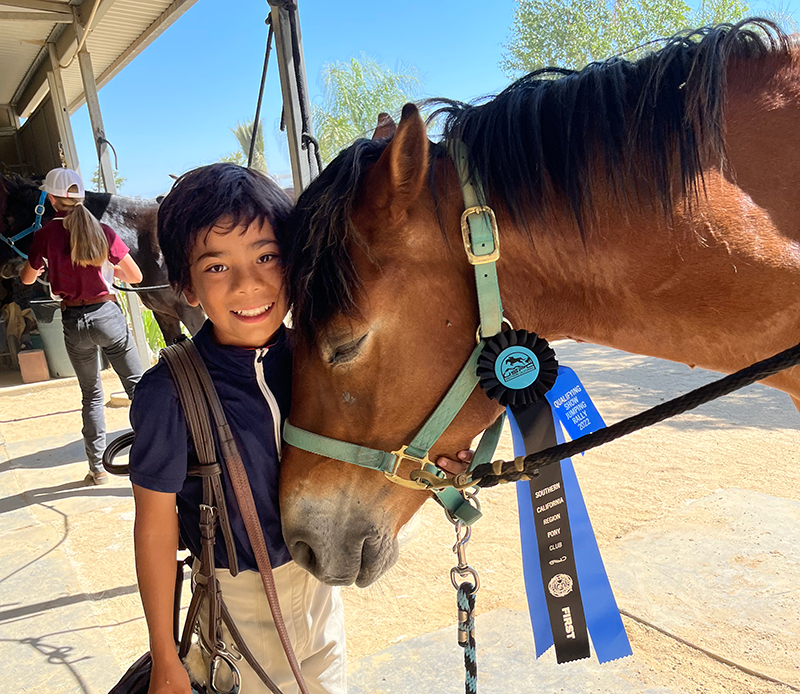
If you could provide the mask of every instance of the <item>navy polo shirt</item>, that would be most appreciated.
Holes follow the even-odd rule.
[[[279,513],[279,462],[282,425],[288,415],[291,401],[291,351],[287,344],[286,331],[282,328],[274,344],[263,349],[251,349],[219,344],[214,340],[212,323],[207,322],[193,339],[207,367],[234,435],[248,476],[272,566],[277,567],[292,559],[283,539]],[[135,439],[129,457],[131,482],[150,490],[176,494],[181,538],[195,557],[200,555],[199,507],[202,502],[202,482],[199,477],[186,475],[189,461],[197,461],[177,391],[168,367],[162,360],[146,372],[137,386],[130,413]],[[227,471],[223,464],[223,485],[240,569],[258,570],[257,566]],[[218,527],[215,548],[216,567],[229,568],[223,535]],[[217,459],[223,460],[217,444]]]

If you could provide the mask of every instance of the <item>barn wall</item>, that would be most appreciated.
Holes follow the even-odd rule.
[[[19,131],[22,147],[30,174],[43,175],[50,170],[61,166],[58,150],[59,137],[55,110],[51,99],[49,95],[37,108],[26,121]]]
[[[18,171],[20,162],[18,156],[17,147],[14,135],[0,135],[0,170],[7,169],[11,171]]]
[[[13,110],[7,105],[0,105],[0,172],[5,171],[19,171],[21,162],[17,139],[17,120],[14,115]]]

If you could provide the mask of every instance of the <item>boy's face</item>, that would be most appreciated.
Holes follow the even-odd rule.
[[[268,222],[255,221],[246,229],[240,226],[232,229],[221,220],[210,231],[199,236],[192,253],[190,271],[191,287],[185,291],[186,298],[193,306],[200,304],[214,325],[214,334],[219,343],[251,348],[264,347],[281,325],[287,312],[278,244],[273,229]]]

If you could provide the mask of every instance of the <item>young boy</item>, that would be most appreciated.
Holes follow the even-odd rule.
[[[283,616],[310,692],[317,694],[343,694],[346,690],[346,662],[342,604],[339,589],[323,585],[293,562],[283,541],[279,516],[278,489],[282,423],[288,415],[291,395],[291,355],[283,322],[287,309],[282,283],[280,237],[291,206],[285,194],[263,174],[231,164],[213,164],[182,175],[162,203],[158,217],[159,239],[171,282],[208,315],[208,321],[193,340],[210,373],[236,439],[249,479],[271,561]],[[179,535],[195,557],[200,554],[199,506],[202,500],[201,479],[187,476],[188,461],[194,456],[178,394],[166,363],[160,362],[140,380],[130,414],[136,435],[129,459],[136,509],[134,535],[138,581],[150,636],[152,667],[149,694],[191,694],[188,677],[175,652],[172,630],[172,608],[176,550]],[[227,473],[222,479],[241,573],[230,575],[224,541],[219,535],[215,546],[215,563],[223,597],[247,646],[284,694],[298,692],[274,626],[253,555]],[[243,659],[238,661],[244,694],[269,691]],[[442,459],[442,467],[457,473],[464,465]],[[226,630],[226,647],[232,643]]]
[[[216,164],[191,171],[180,178],[162,204],[158,215],[159,239],[171,282],[184,292],[189,303],[202,306],[209,319],[193,340],[208,368],[233,431],[247,472],[267,545],[285,622],[311,692],[337,694],[346,692],[345,641],[340,591],[320,583],[292,561],[281,534],[278,493],[281,424],[289,412],[291,392],[291,356],[282,322],[287,313],[277,235],[292,206],[288,198],[272,181],[259,173],[230,164]],[[200,478],[187,476],[188,460],[194,456],[176,389],[167,366],[162,361],[143,376],[130,414],[136,437],[129,457],[136,509],[134,536],[139,585],[150,636],[152,663],[150,693],[191,694],[188,675],[178,659],[172,637],[172,610],[175,558],[179,534],[195,557],[200,553],[199,508],[202,498]],[[235,578],[229,572],[225,546],[220,537],[215,546],[215,563],[223,597],[244,640],[271,678],[287,694],[298,691],[270,615],[256,563],[227,474],[223,480],[240,570]],[[269,691],[242,659],[236,663],[242,673],[242,694]],[[226,631],[226,645],[232,644]]]

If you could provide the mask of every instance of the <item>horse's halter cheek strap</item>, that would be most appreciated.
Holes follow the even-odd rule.
[[[458,174],[465,206],[465,210],[461,218],[462,239],[469,262],[474,266],[480,321],[479,331],[482,338],[492,337],[501,331],[503,313],[496,267],[496,263],[499,258],[499,235],[494,211],[486,205],[481,183],[470,176],[469,165],[465,146],[459,142],[454,144],[450,153]]]
[[[0,240],[2,240],[8,245],[21,257],[25,260],[28,260],[28,256],[16,247],[15,243],[28,235],[37,231],[42,227],[42,218],[45,212],[45,208],[44,204],[46,199],[47,193],[42,190],[38,203],[34,209],[35,215],[35,221],[31,226],[11,237],[6,237],[0,234]]]

